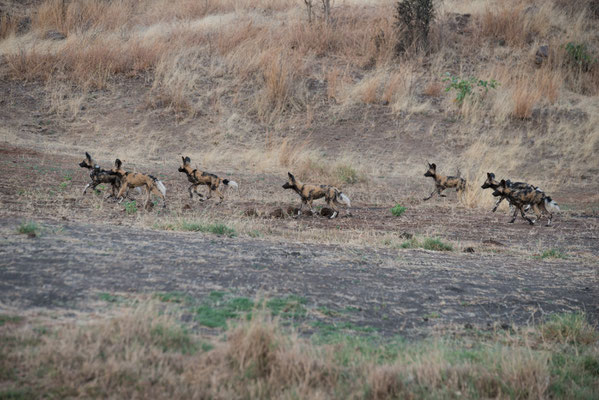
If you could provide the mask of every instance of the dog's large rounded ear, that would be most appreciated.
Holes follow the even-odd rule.
[[[437,164],[433,163],[431,164],[431,168],[436,169],[436,165]]]
[[[85,152],[86,158],[91,161],[91,155],[87,152]]]
[[[487,177],[491,179],[493,179],[494,175],[493,173],[487,173]]]
[[[182,156],[182,160],[184,164],[185,162],[185,157]]]
[[[293,181],[295,181],[295,179],[293,175],[289,172],[288,173],[289,178]]]
[[[190,157],[187,156],[187,158],[186,156],[184,161],[187,163],[190,163],[191,161]]]
[[[121,160],[117,158],[115,161],[115,164],[116,168],[120,168],[122,164]]]
[[[501,188],[502,187],[506,187],[506,182],[503,178],[500,183]]]

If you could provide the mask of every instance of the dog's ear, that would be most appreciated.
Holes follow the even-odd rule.
[[[91,163],[91,159],[92,159],[90,154],[87,152],[85,152],[85,155],[88,161],[89,160]]]
[[[436,165],[437,164],[433,163],[429,166],[433,169],[436,170]]]
[[[494,174],[492,173],[487,173],[487,177],[491,179],[495,178],[494,177]]]
[[[182,160],[185,165],[185,157],[182,156]]]
[[[184,157],[183,160],[184,164],[190,164],[191,160],[190,157],[186,156],[188,157]]]
[[[120,168],[122,164],[121,160],[117,158],[115,161],[115,166],[117,169],[121,169]]]
[[[288,173],[289,179],[293,182],[295,182],[295,179],[293,175],[289,172]]]
[[[506,182],[503,178],[500,183],[500,186],[505,188],[506,186]]]

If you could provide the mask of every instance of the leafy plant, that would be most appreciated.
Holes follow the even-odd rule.
[[[566,51],[570,56],[572,61],[580,68],[585,71],[589,70],[592,64],[596,63],[598,60],[593,58],[587,47],[585,43],[580,43],[568,42],[565,47]]]
[[[399,204],[397,204],[390,210],[392,214],[393,215],[397,217],[401,216],[406,210],[406,207],[404,207]]]
[[[542,259],[549,258],[566,259],[567,255],[559,250],[560,249],[550,248],[552,249],[545,250],[541,255],[537,256],[537,258]]]
[[[125,203],[125,210],[127,214],[133,214],[137,212],[137,205],[135,200],[131,201],[129,201]]]
[[[489,89],[496,89],[500,84],[492,78],[490,81],[483,80],[473,77],[464,79],[454,76],[447,72],[442,82],[449,82],[445,89],[446,92],[453,90],[457,91],[455,101],[461,105],[466,97],[471,94],[477,87],[482,89],[486,95]]]

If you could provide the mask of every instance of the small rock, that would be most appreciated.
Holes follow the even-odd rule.
[[[500,325],[501,329],[506,330],[510,329],[510,325],[506,323],[503,323]]]
[[[549,54],[549,46],[547,45],[543,45],[538,48],[538,49],[535,55],[535,64],[540,65],[548,58]]]
[[[413,238],[413,234],[406,232],[402,232],[400,235],[401,238],[407,239],[411,239]]]
[[[51,40],[62,40],[66,39],[66,36],[60,32],[54,30],[50,30],[46,32],[44,36],[44,39]]]
[[[465,248],[464,248],[463,252],[468,253],[474,253],[475,251],[473,247],[467,247]]]
[[[470,323],[466,323],[465,325],[464,323],[464,328],[467,329],[473,329],[473,325]]]

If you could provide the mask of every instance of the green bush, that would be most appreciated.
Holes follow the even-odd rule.
[[[565,48],[570,57],[571,61],[584,71],[588,71],[592,65],[597,62],[597,59],[594,59],[588,49],[587,45],[583,43],[578,43],[570,42],[566,44]]]
[[[401,216],[406,210],[406,207],[404,207],[399,204],[397,204],[390,210],[392,214],[393,215],[397,217]]]
[[[40,232],[40,228],[38,224],[36,222],[32,221],[28,221],[20,224],[17,228],[17,232],[20,234],[24,234],[29,236],[32,237],[38,236]]]
[[[127,214],[133,214],[137,212],[137,206],[136,201],[129,201],[125,203],[125,210]]]
[[[447,72],[442,82],[448,82],[448,86],[444,89],[447,92],[454,90],[457,92],[455,100],[457,103],[461,105],[466,97],[472,94],[474,89],[478,87],[483,89],[485,94],[487,93],[489,89],[496,89],[499,85],[499,83],[493,79],[487,81],[472,77],[464,79],[454,76]]]

